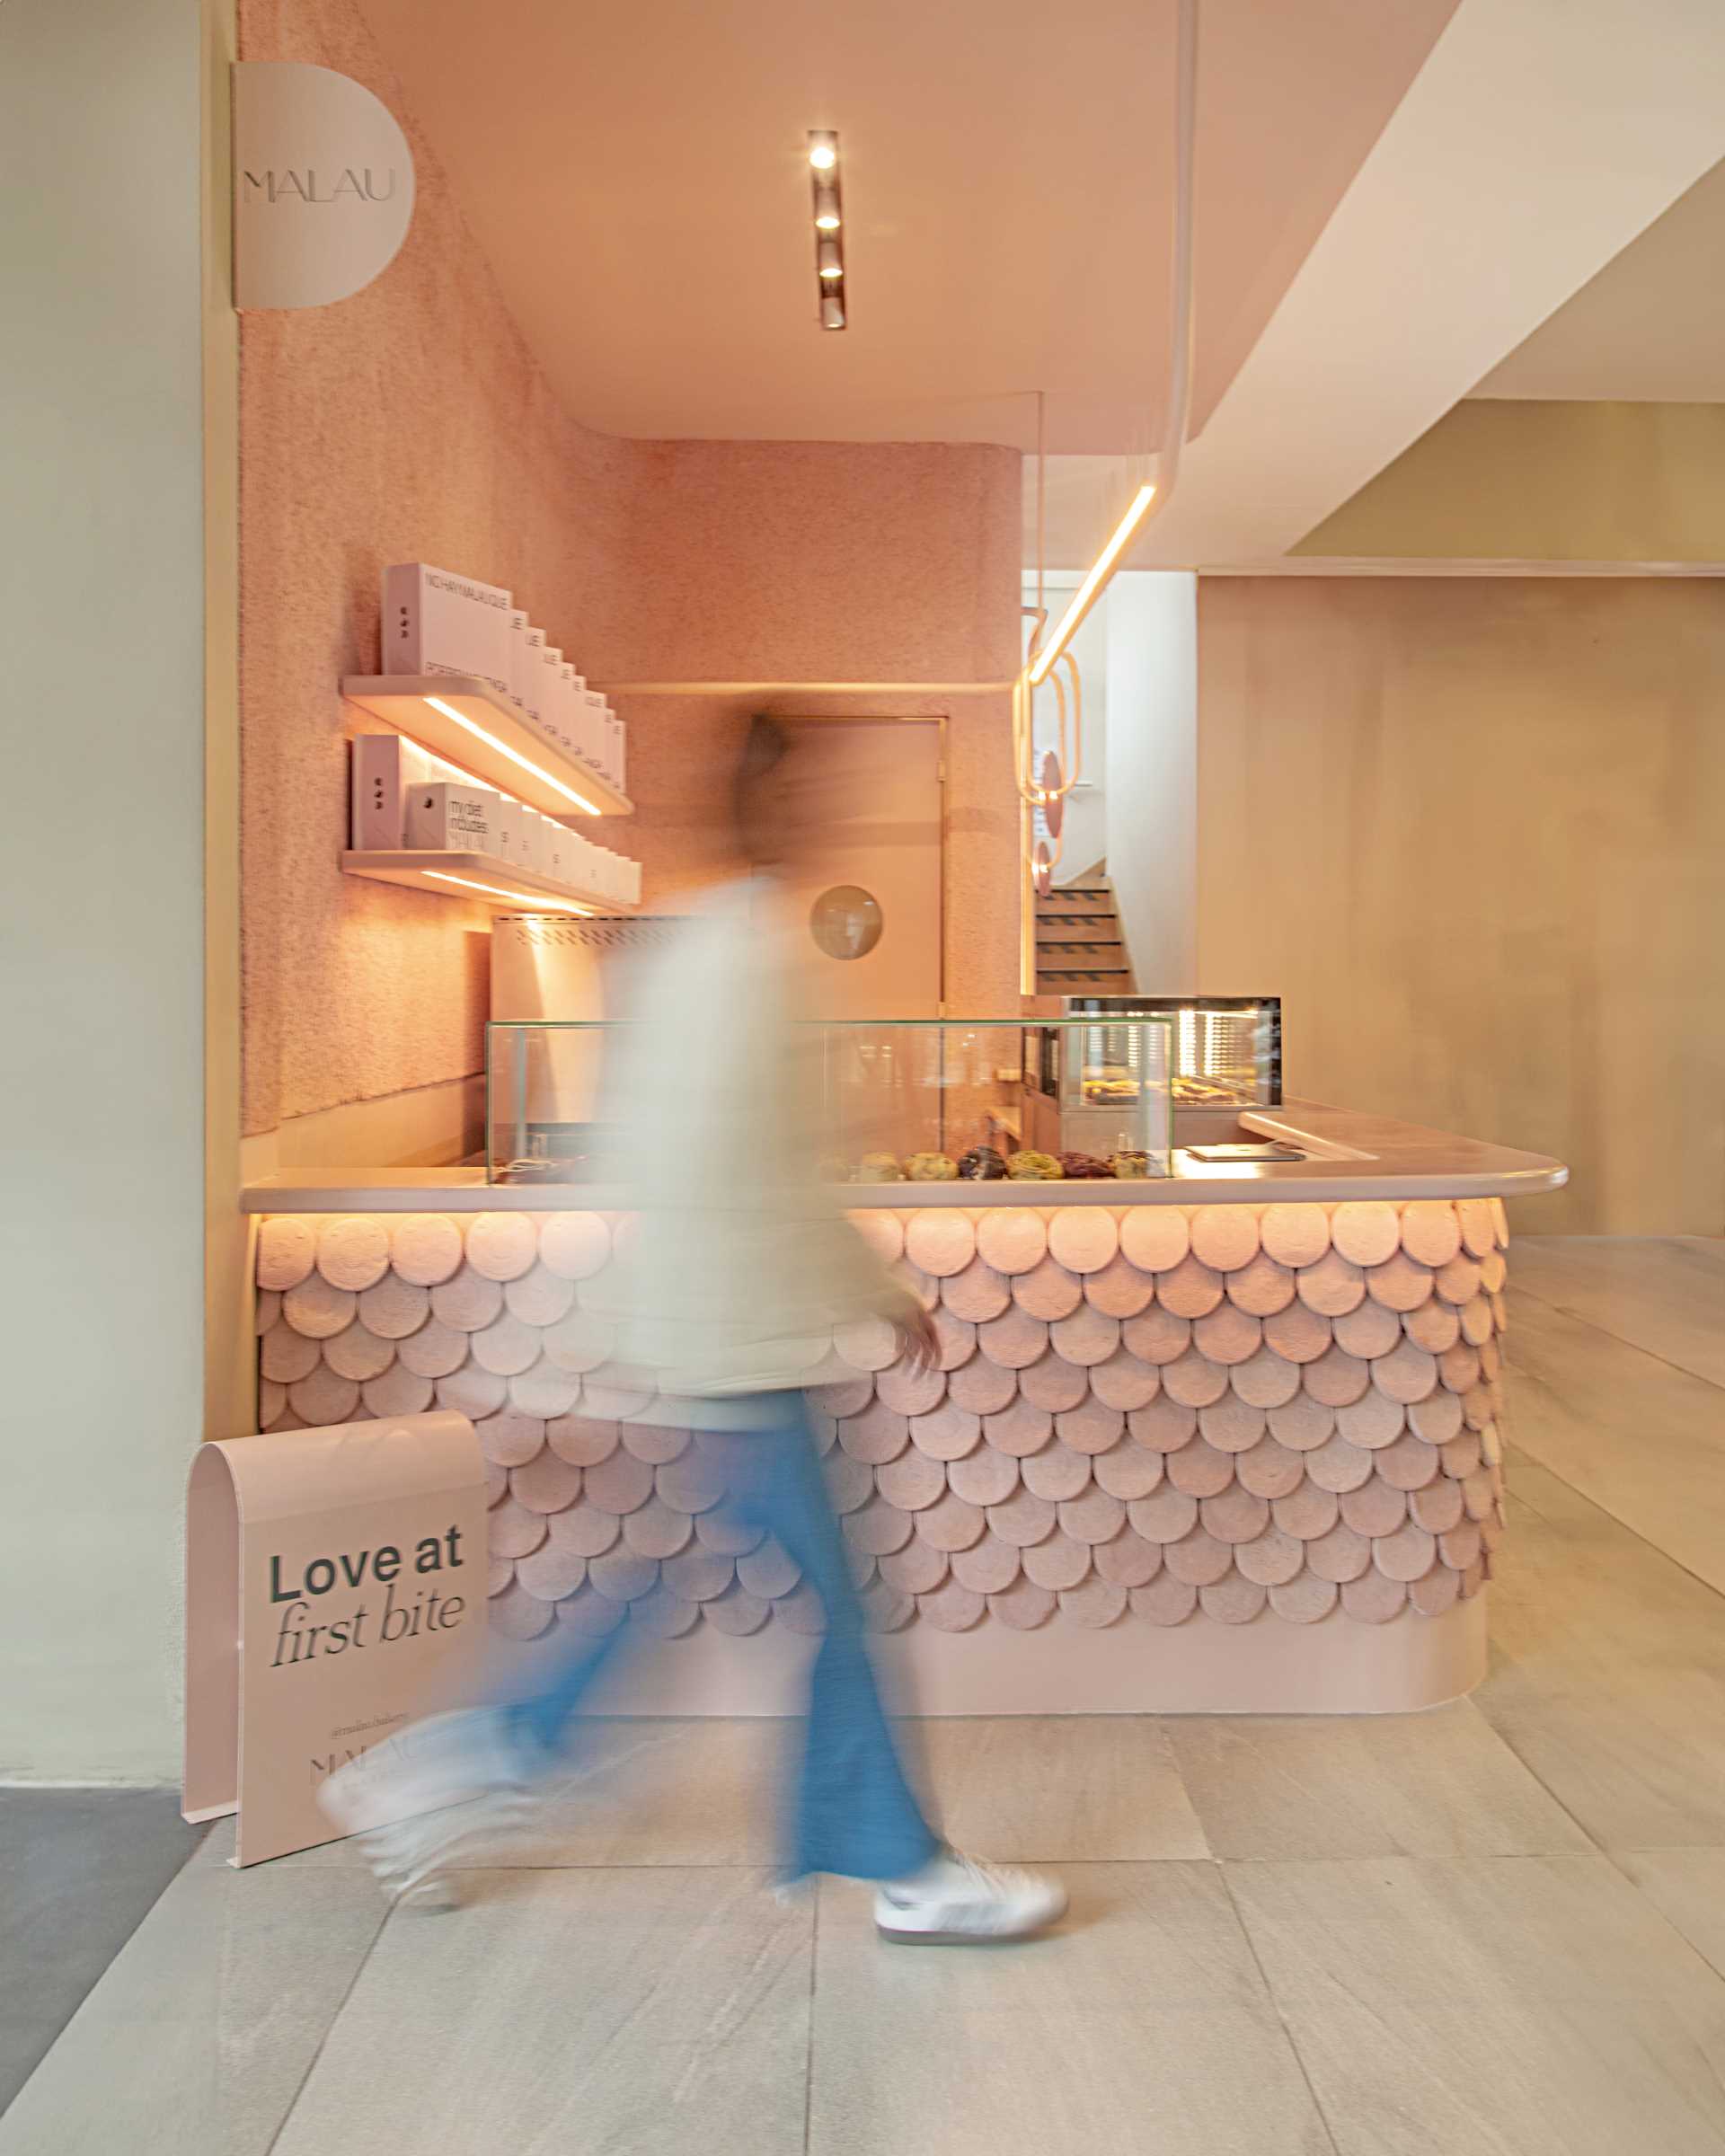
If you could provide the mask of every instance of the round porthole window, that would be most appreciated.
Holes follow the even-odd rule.
[[[866,955],[879,944],[884,923],[882,910],[873,894],[857,885],[831,886],[815,900],[810,912],[810,931],[816,943],[826,955],[838,960],[853,960]]]

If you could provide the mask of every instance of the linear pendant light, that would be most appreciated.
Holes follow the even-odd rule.
[[[1154,482],[1142,485],[1096,561],[1078,588],[1048,644],[1038,652],[1028,671],[1031,686],[1040,686],[1101,593],[1119,557],[1139,526],[1158,490]]]

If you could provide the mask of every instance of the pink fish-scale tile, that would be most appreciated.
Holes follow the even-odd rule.
[[[1229,1389],[1227,1368],[1211,1362],[1193,1349],[1162,1369],[1164,1395],[1178,1404],[1198,1409],[1209,1405],[1222,1398]]]
[[[916,1614],[916,1604],[913,1596],[894,1590],[878,1577],[862,1590],[861,1596],[865,1623],[871,1630],[885,1633],[902,1630],[913,1621]]]
[[[1452,1392],[1434,1391],[1422,1399],[1408,1405],[1407,1415],[1409,1425],[1415,1434],[1429,1444],[1441,1445],[1459,1436],[1464,1427],[1464,1420],[1463,1403]]]
[[[1015,1305],[998,1319],[985,1321],[977,1328],[978,1348],[988,1359],[1004,1367],[1021,1371],[1037,1362],[1048,1350],[1048,1325]]]
[[[270,1215],[261,1222],[255,1264],[255,1283],[260,1287],[279,1292],[293,1287],[306,1278],[314,1267],[316,1252],[316,1223],[305,1216]]]
[[[666,1639],[686,1636],[702,1623],[702,1605],[688,1603],[672,1594],[661,1583],[645,1595],[632,1601],[628,1607],[629,1621],[653,1637]],[[783,1616],[783,1605],[778,1605],[774,1615]]]
[[[927,1519],[930,1514],[913,1515],[888,1503],[877,1492],[854,1510],[842,1515],[844,1532],[854,1546],[876,1559],[903,1547],[911,1536],[919,1519]],[[697,1532],[705,1524],[697,1521]]]
[[[1188,1254],[1190,1247],[1189,1221],[1179,1207],[1172,1206],[1140,1206],[1126,1208],[1120,1222],[1121,1251],[1141,1273],[1159,1275],[1171,1273]]]
[[[487,1561],[486,1579],[488,1598],[501,1593],[515,1577],[516,1567],[515,1560],[501,1557],[490,1557]],[[584,1578],[584,1565],[581,1573]]]
[[[593,1277],[610,1261],[613,1236],[602,1215],[588,1212],[553,1213],[545,1217],[538,1232],[539,1260],[553,1276],[572,1284]]]
[[[747,1591],[770,1602],[790,1594],[802,1578],[801,1568],[779,1543],[769,1537],[752,1551],[736,1559],[737,1577]]]
[[[1439,1536],[1451,1533],[1462,1523],[1465,1510],[1462,1485],[1446,1476],[1438,1475],[1423,1489],[1413,1493],[1410,1499],[1410,1511],[1414,1521],[1429,1533]]]
[[[1374,1538],[1372,1557],[1378,1570],[1387,1577],[1406,1585],[1423,1577],[1437,1561],[1438,1547],[1437,1538],[1410,1519],[1391,1533]]]
[[[1482,1289],[1482,1262],[1463,1251],[1436,1269],[1435,1281],[1437,1292],[1441,1298],[1454,1305],[1465,1305]]]
[[[1340,1494],[1360,1488],[1373,1474],[1374,1454],[1350,1444],[1338,1433],[1305,1456],[1306,1477],[1319,1487]]]
[[[1482,1351],[1459,1341],[1455,1346],[1437,1359],[1438,1372],[1446,1389],[1456,1394],[1465,1394],[1480,1383],[1483,1370]]]
[[[856,1416],[843,1419],[838,1425],[838,1444],[851,1458],[878,1466],[896,1458],[910,1445],[910,1428],[907,1416],[894,1412],[877,1399]]]
[[[1374,1453],[1376,1474],[1395,1487],[1410,1492],[1426,1488],[1441,1471],[1441,1453],[1409,1430],[1388,1445]]]
[[[1339,1409],[1360,1399],[1371,1383],[1373,1367],[1332,1345],[1322,1356],[1303,1366],[1302,1386],[1313,1398],[1332,1409]]]
[[[984,1595],[962,1586],[954,1577],[930,1593],[918,1596],[916,1604],[919,1617],[938,1630],[950,1633],[969,1630],[981,1621],[988,1606]]]
[[[1125,1412],[1148,1405],[1158,1394],[1162,1382],[1157,1367],[1141,1360],[1122,1344],[1108,1359],[1090,1368],[1089,1387],[1096,1401],[1107,1408]]]
[[[1132,1529],[1148,1542],[1159,1542],[1164,1546],[1191,1533],[1199,1523],[1199,1500],[1167,1482],[1146,1497],[1137,1497],[1126,1508],[1126,1517],[1132,1522]]]
[[[525,1274],[504,1285],[505,1307],[512,1318],[542,1330],[558,1321],[575,1305],[575,1286],[550,1270],[541,1262],[537,1262]]]
[[[1455,1204],[1452,1200],[1413,1200],[1403,1206],[1401,1217],[1401,1244],[1409,1256],[1435,1269],[1459,1254],[1461,1248],[1461,1232]]]
[[[715,1554],[736,1557],[747,1554],[765,1540],[764,1530],[739,1518],[730,1507],[721,1507],[695,1515],[695,1542]],[[850,1520],[845,1523],[847,1537],[853,1533]],[[896,1521],[902,1515],[892,1515]]]
[[[1148,1542],[1129,1526],[1111,1540],[1092,1547],[1092,1563],[1097,1576],[1116,1586],[1129,1589],[1147,1585],[1161,1570],[1163,1560],[1162,1545]]]
[[[1461,1599],[1469,1600],[1478,1594],[1489,1577],[1489,1560],[1482,1552],[1480,1560],[1467,1568],[1460,1576],[1459,1593]]]
[[[394,1216],[389,1224],[390,1260],[393,1272],[405,1283],[429,1288],[451,1277],[463,1262],[464,1244],[459,1224],[447,1215],[428,1214]]]
[[[1491,1517],[1495,1495],[1491,1471],[1482,1468],[1463,1479],[1461,1485],[1465,1510],[1470,1519],[1475,1522],[1483,1522]]]
[[[1400,1219],[1395,1206],[1384,1201],[1358,1201],[1338,1205],[1331,1216],[1331,1228],[1334,1247],[1349,1263],[1361,1268],[1384,1263],[1401,1246]]]
[[[1013,1301],[1011,1277],[995,1269],[983,1258],[976,1257],[961,1271],[942,1279],[942,1303],[959,1318],[973,1323],[999,1317]]]
[[[1062,1501],[1057,1509],[1059,1526],[1068,1536],[1089,1546],[1106,1542],[1120,1533],[1126,1524],[1125,1503],[1096,1484],[1076,1498]]]
[[[1444,1614],[1455,1605],[1459,1596],[1460,1575],[1440,1562],[1420,1579],[1408,1586],[1409,1604],[1422,1616],[1433,1617]]]
[[[1192,1616],[1198,1606],[1198,1587],[1169,1572],[1164,1565],[1163,1571],[1146,1585],[1129,1589],[1128,1605],[1134,1616],[1163,1627],[1178,1626]]]
[[[1495,1226],[1490,1202],[1482,1199],[1462,1200],[1457,1206],[1462,1246],[1471,1257],[1482,1259],[1496,1248]]]
[[[1029,1630],[1039,1628],[1053,1616],[1058,1605],[1054,1594],[1021,1577],[1004,1589],[988,1595],[990,1613],[1013,1630]]]
[[[510,1489],[516,1499],[533,1512],[547,1515],[563,1511],[581,1495],[583,1470],[562,1460],[547,1445],[529,1461],[509,1471]]]
[[[1400,1250],[1384,1262],[1367,1269],[1367,1290],[1370,1296],[1388,1309],[1403,1315],[1419,1307],[1435,1293],[1433,1270]]]
[[[1137,1316],[1153,1303],[1154,1289],[1154,1276],[1142,1272],[1121,1252],[1105,1266],[1084,1277],[1084,1293],[1087,1303],[1105,1314],[1121,1320]]]
[[[322,1347],[317,1339],[296,1332],[283,1321],[267,1330],[260,1344],[260,1369],[265,1379],[286,1386],[306,1377],[320,1365]]]
[[[904,1229],[904,1255],[926,1275],[943,1280],[964,1272],[977,1256],[977,1231],[971,1216],[957,1208],[927,1208],[912,1213]]]
[[[546,1447],[546,1426],[543,1420],[506,1407],[477,1421],[474,1427],[482,1453],[487,1458],[511,1469],[525,1465]]]
[[[1226,1273],[1243,1268],[1260,1254],[1261,1243],[1257,1210],[1247,1205],[1205,1205],[1194,1208],[1189,1224],[1192,1254],[1216,1272]]]
[[[1226,1296],[1234,1306],[1249,1314],[1261,1319],[1286,1308],[1296,1295],[1297,1277],[1294,1270],[1261,1250],[1246,1265],[1228,1274],[1225,1285]]]
[[[558,1368],[584,1377],[607,1366],[615,1343],[615,1330],[607,1321],[578,1307],[543,1332],[542,1342],[544,1355]]]
[[[877,1380],[873,1374],[861,1372],[832,1382],[811,1385],[807,1389],[809,1401],[815,1408],[836,1418],[857,1414],[862,1411],[875,1396]]]
[[[1358,1308],[1366,1299],[1366,1285],[1363,1268],[1333,1248],[1314,1265],[1301,1269],[1296,1277],[1298,1297],[1309,1309],[1333,1321]]]
[[[1167,1480],[1175,1489],[1193,1498],[1216,1497],[1234,1481],[1234,1456],[1213,1447],[1201,1436],[1195,1442],[1167,1457]]]
[[[1334,1319],[1333,1327],[1336,1344],[1350,1354],[1368,1362],[1392,1351],[1404,1336],[1401,1314],[1368,1299],[1356,1311]]]
[[[539,1550],[514,1561],[511,1569],[524,1589],[537,1600],[556,1604],[577,1592],[587,1581],[587,1560],[548,1540]]]
[[[1266,1588],[1285,1585],[1300,1575],[1305,1564],[1305,1544],[1271,1523],[1255,1539],[1234,1545],[1234,1559],[1236,1569],[1247,1579]]]
[[[1015,1456],[983,1445],[964,1458],[942,1466],[937,1462],[930,1463],[942,1477],[942,1485],[971,1505],[986,1507],[1005,1503],[1021,1483],[1021,1463]],[[891,1498],[893,1493],[882,1482],[882,1494]],[[927,1502],[938,1501],[938,1490]]]
[[[472,1333],[469,1351],[478,1366],[505,1379],[526,1372],[540,1359],[543,1333],[504,1311],[490,1324]]]
[[[322,1427],[350,1421],[361,1401],[358,1382],[341,1376],[322,1361],[305,1376],[288,1384],[288,1407],[311,1427]]]
[[[1272,1499],[1291,1494],[1303,1480],[1305,1455],[1280,1444],[1273,1436],[1266,1435],[1258,1444],[1235,1457],[1235,1480],[1242,1487],[1261,1497]]]
[[[1357,1401],[1340,1407],[1336,1411],[1336,1427],[1349,1443],[1369,1450],[1380,1450],[1393,1444],[1405,1427],[1405,1409],[1401,1403],[1372,1386]]]
[[[913,1515],[897,1515],[922,1539],[950,1556],[976,1543],[987,1529],[988,1522],[984,1508],[967,1503],[951,1490],[933,1506]],[[899,1547],[901,1543],[893,1542],[884,1547]],[[866,1517],[873,1507],[857,1517]]]
[[[1460,1316],[1455,1308],[1435,1296],[1418,1310],[1406,1314],[1402,1323],[1407,1339],[1424,1351],[1434,1356],[1440,1355],[1455,1345],[1461,1335]]]
[[[1343,1614],[1355,1622],[1384,1623],[1400,1615],[1407,1604],[1408,1589],[1405,1583],[1374,1569],[1341,1585],[1340,1599]]]
[[[583,1467],[598,1463],[616,1451],[622,1439],[620,1427],[616,1422],[597,1420],[576,1411],[547,1419],[546,1435],[551,1450],[571,1465]]]
[[[907,1418],[910,1438],[916,1449],[938,1462],[960,1459],[976,1449],[982,1440],[982,1418],[951,1396],[941,1406],[927,1414]]]
[[[1223,1303],[1225,1292],[1223,1276],[1190,1253],[1168,1272],[1158,1274],[1156,1282],[1157,1307],[1170,1314],[1190,1321],[1208,1313]]]
[[[487,1604],[490,1626],[500,1635],[521,1642],[543,1636],[556,1620],[556,1609],[552,1603],[534,1596],[517,1580]]]
[[[1493,1251],[1479,1261],[1480,1279],[1482,1289],[1494,1298],[1499,1295],[1507,1282],[1507,1261],[1502,1249]]]
[[[988,1533],[969,1549],[953,1553],[949,1560],[952,1577],[970,1592],[989,1595],[1005,1591],[1021,1576],[1022,1554],[1018,1548]]]
[[[1128,1431],[1134,1441],[1148,1449],[1169,1455],[1192,1441],[1198,1431],[1197,1410],[1172,1401],[1164,1394],[1143,1409],[1131,1411],[1127,1418]]]
[[[1013,1300],[1031,1316],[1048,1321],[1066,1318],[1084,1304],[1082,1280],[1050,1256],[1043,1259],[1037,1266],[1012,1278]]]
[[[1051,1348],[1045,1354],[1016,1374],[1017,1390],[1032,1407],[1053,1413],[1069,1410],[1083,1403],[1091,1392],[1091,1374],[1084,1366],[1066,1360]]]
[[[1480,1428],[1478,1433],[1480,1439],[1482,1457],[1486,1463],[1500,1470],[1502,1462],[1502,1442],[1499,1427],[1495,1420],[1488,1419]]]
[[[536,1550],[546,1541],[549,1530],[547,1517],[523,1506],[511,1495],[490,1509],[488,1530],[488,1547],[490,1554],[521,1559]]]
[[[986,1509],[986,1526],[1000,1539],[1023,1549],[1040,1542],[1054,1532],[1057,1523],[1057,1507],[1022,1487],[1002,1503]]]
[[[855,1460],[840,1450],[835,1449],[825,1461],[824,1471],[830,1500],[836,1512],[843,1516],[859,1510],[875,1496],[877,1470],[866,1462]]]
[[[1340,1507],[1342,1521],[1356,1532],[1371,1538],[1393,1534],[1407,1522],[1409,1505],[1408,1495],[1375,1476],[1340,1495]]]
[[[1229,1383],[1234,1396],[1247,1406],[1266,1410],[1290,1401],[1300,1389],[1300,1365],[1287,1361],[1267,1347],[1261,1347],[1251,1358],[1230,1367]]]
[[[1263,1335],[1266,1347],[1283,1359],[1301,1365],[1312,1363],[1329,1351],[1333,1343],[1332,1321],[1297,1301],[1263,1321]]]
[[[1076,1497],[1091,1485],[1093,1462],[1089,1455],[1055,1439],[1018,1462],[1023,1486],[1038,1498],[1057,1504]],[[1160,1457],[1132,1448],[1141,1460],[1156,1462],[1154,1480],[1160,1480]],[[1003,1501],[993,1498],[988,1502]]]
[[[1000,1413],[983,1418],[983,1431],[986,1444],[995,1450],[1021,1458],[1041,1449],[1054,1434],[1055,1419],[1052,1414],[1021,1397]]]
[[[539,1255],[538,1237],[531,1217],[518,1213],[482,1213],[469,1220],[464,1239],[466,1264],[481,1276],[500,1284],[520,1277],[530,1269]]]
[[[1053,1351],[1067,1363],[1090,1370],[1107,1362],[1119,1349],[1121,1335],[1120,1321],[1103,1313],[1088,1303],[1082,1303],[1071,1315],[1056,1320],[1049,1326],[1049,1343]]]
[[[508,1409],[508,1380],[479,1369],[478,1365],[469,1363],[449,1375],[435,1382],[438,1407],[465,1415],[475,1422]]]
[[[430,1296],[429,1287],[409,1282],[392,1271],[358,1294],[358,1315],[360,1322],[377,1337],[398,1342],[420,1331],[430,1315]]]
[[[1092,1570],[1092,1551],[1089,1544],[1074,1539],[1057,1528],[1044,1540],[1021,1551],[1022,1571],[1034,1584],[1057,1592],[1076,1586]]]
[[[1237,1454],[1249,1451],[1265,1436],[1268,1427],[1266,1410],[1248,1405],[1231,1393],[1199,1410],[1199,1429],[1208,1443],[1219,1451]]]
[[[899,1551],[884,1553],[877,1561],[879,1576],[892,1592],[909,1596],[933,1590],[947,1577],[951,1560],[947,1555],[913,1535]]]
[[[1280,1263],[1295,1268],[1316,1264],[1331,1246],[1329,1216],[1322,1206],[1305,1202],[1269,1205],[1261,1216],[1260,1228],[1262,1248]]]
[[[1228,1366],[1244,1365],[1262,1349],[1261,1321],[1226,1301],[1215,1311],[1193,1321],[1193,1346],[1211,1362]]]
[[[1040,1214],[1027,1207],[999,1206],[983,1211],[977,1224],[977,1247],[981,1257],[998,1272],[1013,1276],[1026,1272],[1039,1263],[1048,1252],[1047,1225]]]
[[[354,1321],[358,1314],[357,1292],[332,1286],[320,1273],[313,1272],[306,1278],[283,1292],[281,1315],[290,1329],[305,1337],[320,1341],[334,1338]]]
[[[573,1411],[580,1401],[580,1383],[576,1375],[559,1371],[542,1356],[528,1370],[508,1380],[509,1405],[520,1412],[549,1422]]]
[[[1095,1455],[1106,1451],[1119,1442],[1127,1426],[1124,1413],[1092,1397],[1075,1408],[1058,1414],[1054,1418],[1056,1433],[1063,1442],[1077,1451]]]
[[[880,1372],[875,1380],[878,1399],[884,1409],[907,1417],[933,1411],[946,1396],[949,1382],[947,1374],[937,1368],[899,1365]]]
[[[1149,1496],[1163,1481],[1166,1471],[1164,1456],[1142,1446],[1128,1435],[1108,1451],[1098,1455],[1088,1464],[1098,1487],[1118,1499],[1128,1501]],[[1031,1462],[1025,1462],[1026,1484],[1036,1489],[1039,1495],[1054,1496],[1056,1492],[1032,1482],[1030,1472]],[[1058,1492],[1061,1498],[1078,1494],[1070,1489]]]
[[[1506,1206],[1501,1197],[1494,1196],[1487,1201],[1491,1211],[1494,1241],[1499,1250],[1507,1250],[1511,1240]]]
[[[1370,1365],[1372,1383],[1391,1401],[1410,1408],[1429,1396],[1436,1388],[1442,1362],[1406,1338],[1394,1348]]]
[[[1204,1615],[1215,1621],[1234,1625],[1250,1623],[1262,1614],[1269,1601],[1266,1586],[1253,1582],[1235,1569],[1221,1580],[1199,1589],[1199,1606]]]
[[[907,1512],[919,1512],[936,1501],[948,1488],[948,1467],[913,1447],[909,1447],[898,1458],[875,1469],[874,1479],[879,1493],[886,1502]]]
[[[503,1311],[502,1286],[464,1263],[456,1274],[429,1290],[432,1318],[468,1335],[494,1321]]]
[[[1501,1356],[1495,1340],[1489,1340],[1482,1345],[1477,1350],[1482,1375],[1488,1384],[1496,1384],[1501,1377]]]
[[[1321,1621],[1339,1606],[1340,1586],[1307,1570],[1284,1586],[1270,1588],[1270,1607],[1275,1615],[1287,1622],[1312,1623]]]
[[[1266,1412],[1269,1432],[1280,1443],[1296,1451],[1311,1452],[1327,1441],[1336,1428],[1335,1410],[1302,1392],[1285,1404],[1269,1408]]]
[[[1459,1481],[1464,1481],[1480,1471],[1483,1461],[1483,1449],[1478,1433],[1464,1429],[1458,1436],[1438,1448],[1445,1475]]]
[[[600,1509],[582,1498],[561,1512],[549,1515],[546,1524],[550,1540],[561,1548],[585,1558],[597,1557],[615,1545],[621,1540],[621,1525],[618,1516]]]
[[[950,1374],[969,1364],[978,1354],[977,1327],[942,1304],[931,1313],[938,1348],[937,1360],[942,1370]]]
[[[899,1348],[897,1329],[885,1318],[871,1314],[835,1328],[834,1347],[844,1365],[856,1372],[879,1372],[898,1360]]]
[[[682,1600],[703,1604],[724,1593],[735,1580],[735,1560],[703,1549],[698,1542],[693,1542],[660,1563],[661,1585]]]
[[[1128,1590],[1110,1583],[1093,1574],[1075,1587],[1060,1591],[1058,1597],[1061,1616],[1084,1629],[1104,1630],[1123,1619],[1128,1607]]]
[[[951,1373],[948,1379],[947,1396],[949,1405],[972,1418],[1005,1409],[1020,1392],[1020,1374],[994,1364],[978,1355],[962,1368]],[[917,1418],[913,1418],[913,1442],[917,1441]]]
[[[1164,1546],[1164,1567],[1167,1573],[1194,1587],[1213,1584],[1232,1569],[1232,1546],[1215,1538],[1199,1524],[1183,1537]]]
[[[1340,1521],[1324,1534],[1306,1541],[1306,1568],[1320,1577],[1340,1584],[1359,1577],[1371,1563],[1371,1542]]]
[[[627,1422],[641,1415],[649,1406],[654,1395],[654,1382],[650,1374],[609,1361],[582,1376],[581,1403],[586,1412],[596,1418]]]
[[[747,1636],[759,1631],[771,1620],[772,1604],[749,1593],[739,1584],[734,1584],[721,1594],[700,1605],[703,1621],[722,1633],[733,1636]]]
[[[1115,1214],[1101,1206],[1063,1207],[1053,1214],[1048,1225],[1049,1254],[1070,1271],[1083,1276],[1096,1273],[1109,1265],[1119,1253],[1119,1224]]]
[[[1121,1336],[1124,1346],[1142,1360],[1162,1368],[1171,1365],[1189,1352],[1191,1336],[1190,1320],[1177,1315],[1159,1303],[1122,1322]]]
[[[1216,1540],[1229,1544],[1243,1543],[1255,1540],[1271,1524],[1269,1501],[1248,1491],[1236,1483],[1218,1495],[1201,1500],[1199,1510],[1200,1525]]]
[[[655,1494],[654,1467],[621,1446],[607,1456],[584,1469],[584,1491],[588,1501],[604,1510],[621,1515],[633,1512]]]
[[[672,1557],[689,1546],[694,1533],[691,1516],[672,1509],[655,1495],[637,1509],[623,1516],[623,1544],[636,1555],[659,1560]]]
[[[1305,1480],[1298,1489],[1281,1498],[1271,1500],[1272,1518],[1278,1528],[1307,1545],[1332,1531],[1340,1518],[1338,1495]]]
[[[1456,1315],[1457,1333],[1466,1343],[1476,1348],[1483,1347],[1493,1336],[1494,1321],[1490,1298],[1482,1293],[1462,1306]]]
[[[905,1254],[908,1215],[885,1208],[866,1208],[846,1215],[852,1226],[885,1266],[895,1265]]]
[[[286,1384],[261,1375],[258,1391],[258,1417],[260,1428],[266,1430],[276,1417],[288,1409]]]

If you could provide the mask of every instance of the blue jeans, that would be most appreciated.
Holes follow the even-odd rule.
[[[874,1880],[902,1877],[926,1863],[941,1845],[914,1797],[888,1723],[869,1657],[862,1611],[800,1393],[757,1394],[758,1427],[727,1442],[732,1465],[721,1509],[728,1517],[772,1534],[798,1565],[825,1606],[826,1628],[815,1663],[789,1820],[788,1878],[821,1871]],[[545,1690],[510,1710],[513,1732],[543,1756],[571,1750],[571,1724],[598,1674],[626,1645],[632,1628],[624,1625],[598,1640],[581,1640]]]

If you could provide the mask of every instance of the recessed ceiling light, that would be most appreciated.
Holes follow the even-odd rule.
[[[817,185],[815,192],[815,222],[818,231],[831,232],[838,230],[842,222],[837,194],[833,188]]]
[[[847,320],[844,284],[845,269],[841,233],[843,218],[838,136],[835,130],[809,130],[807,137],[815,233],[819,322],[824,330],[844,330]]]
[[[838,294],[829,293],[823,296],[821,318],[823,329],[842,330],[846,326],[844,300]]]
[[[816,171],[825,172],[834,171],[837,163],[837,146],[836,135],[829,131],[811,131],[809,137],[809,162]]]
[[[831,240],[822,240],[818,248],[818,265],[819,276],[824,279],[836,279],[843,276],[843,265],[836,243]]]

